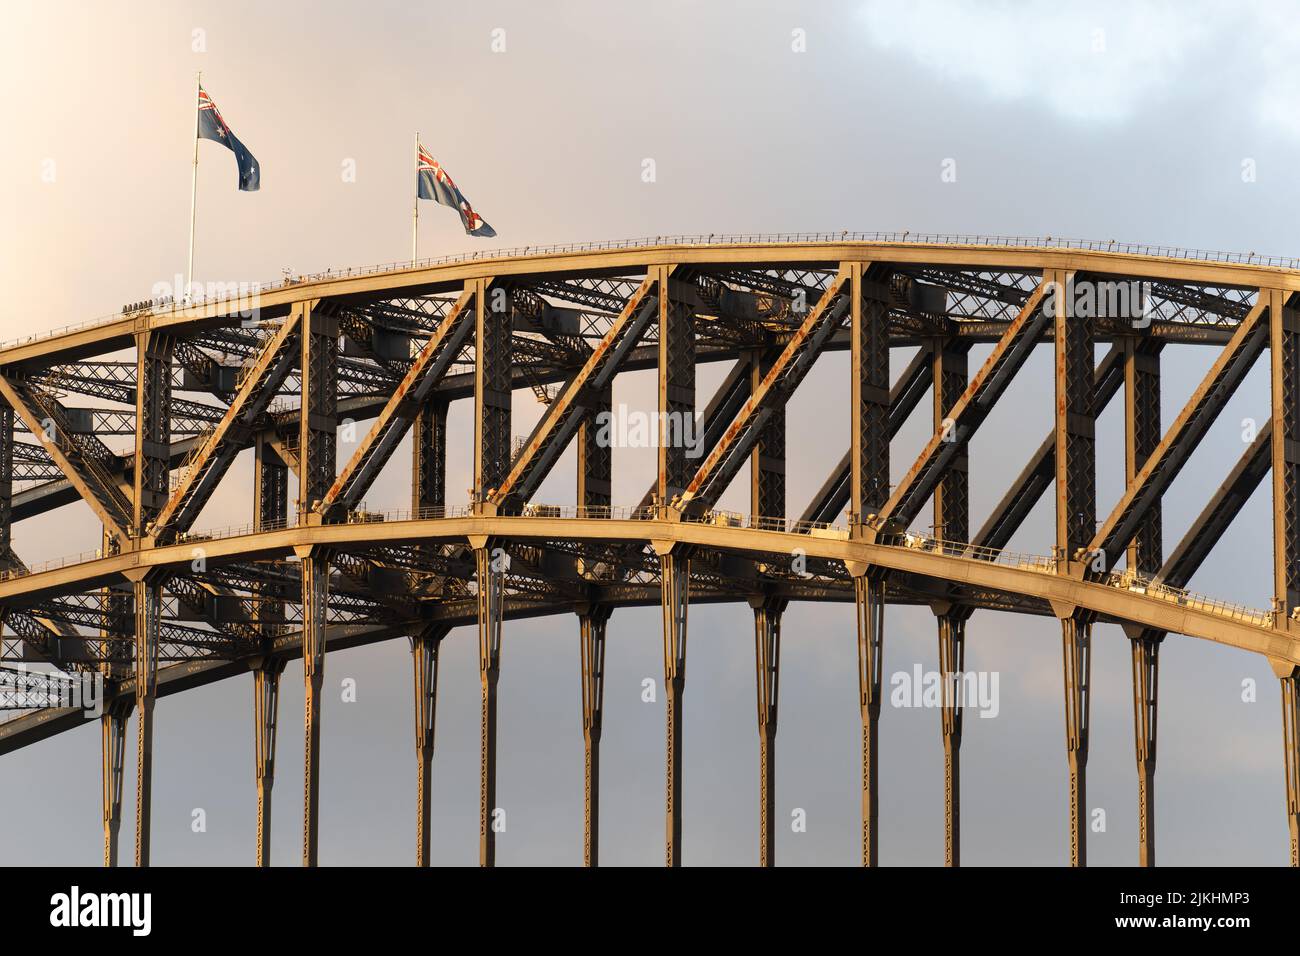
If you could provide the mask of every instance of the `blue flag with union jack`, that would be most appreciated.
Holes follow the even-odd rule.
[[[417,194],[420,199],[430,199],[458,210],[467,234],[487,238],[496,237],[496,232],[475,211],[447,173],[422,145],[417,144]]]
[[[198,93],[198,136],[221,143],[231,149],[237,161],[239,176],[239,191],[257,191],[260,186],[260,167],[257,161],[230,129],[208,93],[200,87]]]

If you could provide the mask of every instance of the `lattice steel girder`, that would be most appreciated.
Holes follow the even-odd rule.
[[[183,469],[179,483],[154,521],[155,535],[169,536],[189,529],[240,451],[252,436],[253,426],[270,403],[292,368],[296,357],[292,335],[304,324],[312,306],[309,302],[295,307],[268,340],[255,361],[245,374],[221,421],[196,449]]]
[[[507,510],[528,500],[540,485],[578,428],[596,407],[596,396],[609,388],[623,361],[640,340],[643,333],[657,312],[662,292],[651,293],[657,287],[655,278],[648,275],[612,323],[608,331],[580,368],[569,380],[538,423],[506,475],[489,500],[499,510]]]
[[[849,485],[847,498],[837,492],[835,503],[825,502],[820,513],[811,518],[815,521],[834,521],[824,512],[842,510],[847,500],[850,508],[852,524],[861,523],[868,514],[876,513],[889,498],[890,481],[889,460],[890,441],[911,408],[904,410],[915,383],[933,374],[933,369],[919,362],[920,354],[901,376],[899,394],[895,395],[889,384],[890,353],[887,303],[873,295],[864,281],[865,264],[855,263],[850,266],[850,309],[851,434],[847,470],[841,462],[840,474],[847,473]],[[897,398],[900,414],[895,426],[893,411]]]
[[[741,268],[728,270],[721,275],[726,280],[752,290],[772,294],[810,306],[817,304],[827,285],[835,279],[838,273],[838,266],[808,268],[802,265],[786,264],[764,269]]]
[[[695,432],[696,378],[694,315],[699,300],[693,286],[676,278],[673,266],[653,266],[650,271],[658,289],[658,373],[657,496],[658,508],[667,510],[686,487],[694,470],[690,457],[687,439]]]
[[[298,420],[298,509],[300,516],[315,511],[336,480],[337,409],[339,360],[337,319],[325,312],[314,302],[302,303],[299,326],[301,397]]]
[[[344,348],[347,353],[367,359],[389,374],[396,376],[402,375],[409,369],[411,336],[407,330],[394,330],[385,323],[377,321],[365,311],[337,305],[334,310],[339,322],[340,330],[345,337]]]
[[[370,430],[320,501],[320,512],[335,518],[337,512],[347,512],[355,509],[410,428],[430,400],[431,395],[460,351],[475,326],[478,307],[469,308],[474,292],[468,289],[461,295],[437,329],[420,351],[379,414]]]
[[[438,399],[430,399],[422,405],[416,416],[412,445],[412,509],[416,514],[437,513],[437,509],[445,509],[446,499],[447,440],[447,421],[448,403]]]
[[[786,416],[785,401],[773,406],[766,424],[758,431],[749,456],[750,494],[750,514],[755,515],[784,518],[786,514]],[[751,394],[756,394],[761,384],[774,367],[777,357],[768,352],[756,351],[751,358]]]
[[[395,581],[393,574],[375,558],[367,555],[357,555],[344,551],[335,551],[332,556],[332,565],[337,568],[341,577],[349,580],[353,590],[365,600],[375,603],[376,610],[383,609],[383,613],[376,615],[372,613],[367,616],[382,616],[387,618],[410,619],[420,617],[421,609],[406,575],[399,573]]]
[[[134,641],[132,600],[123,594],[121,603],[104,606],[101,591],[67,596],[37,604],[23,611],[11,610],[6,621],[42,659],[59,665],[78,668],[105,663],[129,664]],[[235,657],[247,652],[247,645],[238,643],[220,632],[189,627],[165,618],[160,619],[157,657],[161,660],[187,660],[202,656]],[[83,635],[81,628],[101,632],[92,637]],[[160,580],[167,573],[159,571]]]
[[[937,539],[966,542],[969,536],[969,446],[964,442],[958,452],[952,456],[941,479],[935,486],[933,497],[934,535]],[[933,343],[930,350],[934,365],[932,376],[933,412],[932,426],[935,434],[942,434],[956,423],[952,416],[957,402],[968,387],[968,359],[969,343],[942,337]]]
[[[1180,317],[1183,310],[1190,309],[1195,313],[1190,324],[1213,324],[1229,327],[1240,321],[1250,309],[1250,303],[1243,298],[1253,291],[1246,287],[1218,290],[1199,284],[1183,284],[1172,282],[1152,281],[1151,292],[1156,296],[1181,307],[1178,311]],[[1222,293],[1229,293],[1243,296],[1242,300],[1235,300]],[[1216,321],[1208,321],[1207,316],[1213,317]]]
[[[99,437],[135,435],[137,430],[137,409],[92,408],[79,406],[68,410],[76,416],[71,424],[82,433]],[[171,400],[170,428],[172,435],[195,435],[206,431],[220,420],[225,410],[225,406],[207,405],[173,398]],[[19,431],[27,434],[28,428],[20,423]],[[129,399],[134,403],[135,389],[129,392]]]
[[[775,866],[775,838],[776,816],[775,805],[776,761],[775,742],[777,729],[781,632],[781,617],[788,602],[780,597],[760,596],[749,600],[754,612],[757,715],[760,745],[759,803],[760,809],[759,864],[765,867]]]
[[[57,706],[58,702],[73,699],[73,694],[80,694],[80,677],[57,672],[34,671],[6,666],[0,666],[0,674],[5,679],[0,686],[0,711],[26,710]]]
[[[1300,312],[1288,307],[1288,295],[1277,289],[1261,293],[1259,306],[1267,306],[1270,353],[1271,409],[1272,430],[1271,444],[1274,562],[1274,597],[1279,624],[1288,620],[1300,604]]]
[[[89,660],[99,660],[94,641],[82,638],[78,626],[93,626],[106,622],[98,615],[88,614],[81,616],[64,613],[67,607],[66,603],[60,601],[43,603],[23,610],[9,609],[4,612],[4,621],[15,634],[22,637],[24,650],[39,660],[54,664],[63,669],[70,669]],[[121,635],[129,638],[132,634],[130,601],[127,597],[122,618],[114,621],[108,612],[102,617],[120,626],[119,630],[101,632],[98,643],[102,646],[111,638]],[[129,667],[129,647],[123,642],[119,662]]]
[[[1122,346],[1125,351],[1125,487],[1134,483],[1144,465],[1160,445],[1160,352],[1163,344],[1132,336],[1125,339]],[[1157,499],[1140,522],[1128,547],[1127,566],[1146,575],[1158,571],[1165,556],[1160,503]]]
[[[145,331],[137,335],[136,440],[134,454],[134,508],[133,527],[139,532],[154,518],[166,503],[169,489],[172,404],[171,400],[173,339],[165,334]]]
[[[864,516],[871,514],[887,500],[889,486],[887,469],[878,469],[882,454],[887,465],[889,443],[930,388],[933,370],[928,344],[919,349],[887,394],[887,431],[884,437],[861,443],[863,448],[875,444],[876,452],[855,453],[852,446],[844,455],[805,509],[800,520],[804,522],[833,523],[842,516],[846,506],[856,509],[861,507],[861,501],[870,502]],[[854,458],[863,463],[858,472],[867,476],[854,483],[852,476]],[[865,496],[854,506],[852,499],[853,487],[862,488]],[[876,425],[868,424],[870,430]]]
[[[259,433],[254,444],[254,486],[253,519],[258,530],[267,530],[284,526],[288,517],[288,466],[266,437]]]
[[[282,657],[272,655],[259,658],[251,664],[253,675],[255,745],[255,776],[258,800],[256,866],[270,867],[272,792],[274,776],[278,721],[278,700],[281,676],[287,661]]]
[[[44,395],[38,386],[0,374],[0,397],[14,410],[62,472],[115,538],[126,539],[132,520],[132,505],[102,461],[97,461],[95,456],[97,440],[90,436],[77,436],[70,429],[66,412],[52,395]],[[115,457],[104,447],[105,457]]]
[[[579,609],[580,633],[580,665],[582,720],[584,743],[584,836],[583,865],[587,867],[599,866],[599,761],[603,714],[604,672],[607,626],[612,609],[608,604],[592,603]]]
[[[574,304],[581,305],[598,312],[616,314],[624,308],[626,302],[642,282],[641,278],[596,275],[592,276],[571,276],[560,279],[551,279],[543,276],[530,281],[530,286],[536,294],[558,299]]]
[[[845,562],[853,578],[855,598],[859,699],[862,729],[861,749],[862,825],[862,865],[873,867],[878,864],[879,834],[878,763],[878,728],[882,702],[883,644],[885,616],[885,576],[880,569],[856,562]]]
[[[577,439],[577,477],[576,500],[580,508],[589,509],[588,513],[597,512],[612,505],[612,443],[607,436],[602,439],[599,423],[602,419],[609,421],[612,414],[612,385],[607,385],[592,394],[590,411],[579,428]]]
[[[134,406],[137,362],[79,362],[71,364],[61,364],[31,371],[30,378],[56,391],[66,391],[101,398]]]
[[[482,509],[507,475],[511,458],[511,412],[512,390],[511,312],[508,291],[501,287],[489,288],[491,279],[476,279],[466,283],[466,292],[472,292],[474,300],[475,342],[476,361],[474,379],[474,442],[472,502],[475,509]]]
[[[841,294],[849,283],[848,267],[842,268],[834,281],[812,309],[755,389],[716,447],[694,473],[681,496],[682,510],[697,513],[707,510],[718,500],[753,448],[775,411],[781,407],[806,376],[834,330],[850,307],[849,297]]]
[[[505,598],[505,577],[509,564],[509,557],[492,539],[476,537],[472,542],[476,564],[479,658],[481,686],[480,856],[480,867],[495,867],[496,825],[497,692],[500,670],[502,628]]]
[[[358,306],[350,305],[340,308],[340,316],[346,311],[361,315],[376,328],[413,334],[431,334],[438,328],[450,307],[454,304],[454,297],[449,298],[434,296],[418,296],[410,298],[389,299]]]
[[[972,540],[979,547],[998,549],[1004,548],[1046,490],[1053,485],[1056,475],[1056,431],[1054,426],[1028,463]],[[1112,346],[1097,366],[1093,378],[1094,410],[1099,414],[1119,391],[1124,379],[1124,352],[1120,346]]]
[[[690,588],[690,555],[687,549],[669,544],[666,548],[656,544],[661,566],[661,603],[666,704],[666,866],[677,867],[682,864],[682,825],[683,793],[682,708],[685,679],[687,628]]]
[[[1056,271],[1044,274],[1052,289],[1055,369],[1055,535],[1057,554],[1066,562],[1082,560],[1079,550],[1084,548],[1096,529],[1096,460],[1093,320],[1088,314],[1076,315],[1072,312],[1074,273]]]
[[[1041,307],[1046,289],[1045,281],[1038,285],[949,414],[952,424],[934,435],[879,513],[878,524],[883,529],[890,525],[906,529],[935,489],[947,468],[985,419],[998,398],[1029,355],[1039,334],[1050,319]]]
[[[1103,554],[1106,568],[1113,566],[1149,513],[1177,475],[1269,341],[1269,293],[1261,292],[1258,301],[1238,327],[1180,413],[1105,521],[1086,545],[1087,552]],[[1275,410],[1275,428],[1279,412]]]
[[[451,628],[442,624],[426,624],[411,636],[413,671],[415,745],[417,756],[417,821],[416,834],[417,866],[428,867],[431,861],[432,782],[432,762],[434,754],[440,644]]]
[[[231,588],[184,574],[171,574],[159,580],[166,592],[177,600],[176,615],[177,619],[200,620],[210,625],[217,633],[248,642],[254,642],[261,636],[259,629],[251,624],[250,605]]]

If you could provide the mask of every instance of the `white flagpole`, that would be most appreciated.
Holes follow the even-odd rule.
[[[195,101],[195,123],[191,207],[191,215],[189,239],[189,248],[186,287],[183,291],[182,300],[188,304],[190,298],[190,291],[193,279],[197,182],[197,171],[199,155],[198,145],[199,141],[199,93],[201,89],[201,71],[197,73]]]
[[[415,136],[415,140],[417,160],[415,165],[417,174],[415,194],[413,204],[412,260],[413,267],[418,258],[418,228],[419,190],[418,186],[419,182],[419,135],[417,130]]]

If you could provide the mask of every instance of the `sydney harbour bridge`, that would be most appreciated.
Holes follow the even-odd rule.
[[[976,610],[1037,615],[1060,634],[1069,804],[1062,816],[1072,864],[1085,865],[1092,627],[1118,623],[1131,643],[1140,863],[1153,865],[1159,650],[1167,633],[1212,641],[1269,658],[1284,701],[1281,746],[1292,865],[1300,860],[1300,261],[1064,240],[836,233],[827,235],[668,237],[635,242],[512,250],[290,278],[245,297],[141,303],[109,318],[0,348],[0,664],[23,689],[5,696],[0,753],[34,744],[87,722],[56,693],[83,674],[101,676],[104,863],[117,863],[128,717],[137,715],[135,862],[149,863],[153,720],[158,698],[252,672],[259,865],[268,862],[280,679],[287,661],[301,657],[304,673],[303,864],[317,863],[322,683],[329,651],[399,638],[412,645],[417,780],[416,861],[430,864],[430,798],[440,644],[455,627],[476,628],[481,682],[480,863],[494,864],[497,684],[510,620],[572,614],[580,637],[581,725],[586,748],[584,862],[597,864],[605,634],[619,607],[661,606],[666,707],[666,863],[682,861],[682,719],[690,604],[747,601],[754,613],[761,863],[772,865],[781,618],[791,600],[844,601],[844,640],[856,639],[861,730],[861,862],[878,861],[878,745],[888,604],[931,607],[945,677],[963,673],[966,622]],[[1037,443],[1009,450],[1024,466],[981,526],[969,520],[969,442],[1036,348],[1055,354],[1055,423]],[[1179,542],[1162,541],[1161,499],[1249,370],[1267,356],[1272,414],[1237,461],[1222,461],[1222,483]],[[836,388],[851,411],[841,459],[809,503],[786,501],[786,404],[823,353],[847,351],[850,373]],[[1254,610],[1184,588],[1256,487],[1271,474],[1274,606]],[[656,370],[660,440],[638,504],[613,505],[610,443],[597,430],[619,373]],[[12,546],[13,525],[83,501],[103,528],[98,551],[28,566]],[[1161,353],[1167,342],[1211,348],[1213,364],[1166,431],[1161,422]],[[473,482],[468,507],[447,506],[447,408],[457,400],[473,404]],[[1123,401],[1125,490],[1115,502],[1098,502],[1095,421],[1116,397]],[[961,698],[943,695],[946,863],[959,864]],[[205,525],[203,509],[246,449],[254,459],[251,513],[239,528]],[[367,512],[364,497],[382,471],[408,472],[393,454],[410,435],[409,509]],[[1055,495],[1055,534],[1031,555],[1005,550],[1013,534],[1048,491]],[[539,485],[570,446],[577,453],[576,505],[534,501]],[[1062,288],[1141,286],[1141,315],[1109,303],[1082,311]],[[913,414],[933,435],[891,484],[890,442]],[[546,409],[524,442],[511,441],[512,393],[533,390]],[[717,511],[718,499],[748,464],[749,513]],[[698,365],[731,363],[713,395],[696,393]],[[668,432],[698,415],[702,455]],[[345,419],[365,424],[346,457],[335,435]],[[976,344],[992,349],[978,369],[967,358]],[[891,349],[915,356],[891,372]]]

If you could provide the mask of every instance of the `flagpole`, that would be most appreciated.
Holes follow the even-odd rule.
[[[415,136],[416,154],[417,158],[416,163],[416,188],[413,203],[412,259],[413,267],[418,258],[418,231],[419,187],[419,135],[417,130]]]
[[[191,208],[188,261],[186,285],[182,298],[184,302],[188,303],[190,298],[190,291],[193,279],[197,185],[197,171],[199,155],[198,145],[199,141],[200,116],[199,107],[199,94],[201,90],[201,71],[198,71],[196,79],[194,145],[192,179]]]

